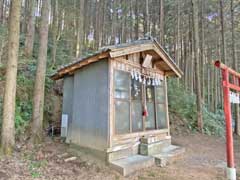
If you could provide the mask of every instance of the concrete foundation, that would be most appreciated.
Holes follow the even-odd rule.
[[[150,156],[155,155],[160,153],[158,152],[161,152],[164,147],[167,147],[171,145],[171,140],[163,140],[159,141],[155,142],[157,141],[151,141],[143,140],[140,142],[147,142],[145,143],[141,143],[139,146],[139,153],[142,155]]]
[[[130,156],[137,155],[138,153],[138,146],[134,146],[134,147],[124,149],[112,152],[109,152],[108,155],[108,160],[109,162],[114,161],[116,160],[125,158]]]
[[[236,169],[234,168],[227,168],[227,180],[236,180],[237,176],[236,178]]]
[[[154,159],[153,157],[138,155],[135,155],[122,159],[110,162],[110,167],[111,167],[117,171],[124,176],[130,175],[131,174],[138,170],[150,167],[154,165],[155,164]]]
[[[84,158],[88,161],[94,159],[94,161],[108,164],[112,168],[117,171],[123,176],[127,176],[135,172],[135,171],[150,167],[155,164],[160,167],[164,167],[170,163],[180,158],[185,151],[185,149],[171,144],[171,139],[161,140],[156,139],[151,137],[150,139],[144,138],[139,141],[142,142],[138,145],[116,151],[110,152],[96,150],[89,148],[79,146],[71,143],[70,145],[71,153],[73,153]]]

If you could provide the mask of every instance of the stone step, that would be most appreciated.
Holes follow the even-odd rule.
[[[150,167],[154,165],[155,163],[155,162],[153,157],[138,155],[134,155],[126,158],[121,159],[109,162],[110,167],[117,171],[124,176],[130,175],[131,174],[138,170]]]
[[[170,145],[170,146],[163,148],[162,151],[158,154],[151,156],[155,158],[155,162],[157,166],[163,167],[172,162],[178,160],[176,159],[180,159],[185,151],[185,148],[173,145]]]
[[[116,145],[115,149],[110,149],[112,150],[107,153],[107,158],[108,162],[115,161],[121,159],[126,158],[130,156],[137,155],[139,150],[139,143],[136,144],[127,144],[126,147],[123,147],[123,145],[117,146]]]
[[[158,154],[163,151],[163,149],[170,146],[171,144],[171,140],[161,140],[163,141],[153,142],[155,143],[151,143],[145,144],[147,143],[141,143],[139,146],[139,152],[141,155],[152,156]]]

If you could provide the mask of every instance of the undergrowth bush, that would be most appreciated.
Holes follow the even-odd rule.
[[[31,120],[32,114],[32,104],[34,85],[35,77],[36,73],[37,59],[38,54],[39,44],[38,36],[35,37],[34,49],[32,58],[26,58],[24,55],[24,38],[25,36],[21,34],[20,39],[20,48],[18,62],[18,67],[16,95],[15,119],[16,137],[24,133],[29,124]],[[51,57],[48,57],[47,63],[48,62],[46,74],[45,93],[46,97],[45,100],[44,110],[44,114],[49,114],[51,111],[53,106],[50,100],[49,100],[52,94],[53,81],[49,77],[54,71],[51,65]],[[63,63],[62,60],[67,61],[68,57],[65,57],[65,54],[63,50],[64,46],[60,44],[58,47],[62,51],[57,51],[57,62],[56,66]],[[0,45],[6,36],[7,30],[8,28],[0,26]],[[0,131],[1,133],[2,116],[3,106],[3,95],[0,91]],[[0,75],[0,81],[5,82],[5,77],[2,72]],[[0,70],[5,71],[5,64],[0,63]],[[6,55],[1,58],[6,62]],[[44,120],[48,121],[48,119],[44,116]],[[52,52],[48,52],[49,55]]]
[[[37,59],[25,59],[25,57],[20,55],[19,62],[17,81],[17,88],[16,105],[15,118],[15,122],[16,134],[19,135],[24,133],[30,122],[32,117],[33,102],[32,101],[33,99],[34,85]],[[52,74],[52,69],[49,67],[47,70],[46,75],[45,88],[45,92],[46,96],[50,95],[52,86],[53,86],[53,81],[49,79],[49,75]],[[45,103],[44,110],[44,111],[48,111],[52,109],[51,108],[52,104],[48,102],[49,103]]]
[[[168,81],[168,91],[169,105],[169,109],[172,113],[176,113],[179,117],[185,120],[189,129],[193,131],[197,131],[197,114],[196,99],[196,95],[192,94],[186,90],[185,89],[182,84],[175,79],[172,79]],[[203,113],[204,129],[204,133],[208,134],[209,135],[214,135],[223,136],[224,134],[224,115],[222,110],[218,110],[216,113],[210,112],[203,104]]]

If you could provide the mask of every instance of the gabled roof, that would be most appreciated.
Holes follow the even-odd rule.
[[[51,76],[52,80],[57,80],[63,78],[64,76],[73,74],[74,72],[84,66],[88,65],[92,63],[108,57],[113,58],[130,54],[139,52],[148,51],[154,51],[157,55],[161,57],[161,62],[158,63],[164,64],[167,69],[165,73],[169,76],[175,76],[180,77],[184,74],[182,72],[173,60],[169,55],[155,39],[151,38],[146,38],[127,43],[111,46],[107,46],[102,48],[98,51],[91,55],[80,58],[73,62],[65,65],[58,69],[56,73]]]

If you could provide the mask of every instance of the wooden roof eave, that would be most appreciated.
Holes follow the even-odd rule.
[[[176,66],[175,68],[174,65],[171,61],[167,60],[167,59],[163,53],[156,47],[154,47],[154,49],[161,58],[162,56],[163,61],[171,68],[171,71],[170,70],[165,72],[165,75],[168,76],[173,76],[175,75],[180,78],[182,77],[182,74],[180,70],[177,69],[180,69]],[[174,72],[172,73],[168,73],[170,72]]]
[[[109,51],[105,51],[107,52],[100,53],[96,55],[92,56],[82,60],[83,61],[79,61],[68,66],[59,70],[54,74],[50,77],[51,79],[56,80],[60,79],[67,75],[71,75],[73,72],[82,67],[105,58],[109,57]]]
[[[182,77],[183,73],[179,68],[173,61],[170,56],[166,53],[158,43],[154,40],[154,48],[153,48],[156,53],[157,51],[157,53],[163,60],[171,69],[171,71],[166,71],[165,74],[167,76],[174,76],[174,75],[180,78]]]

